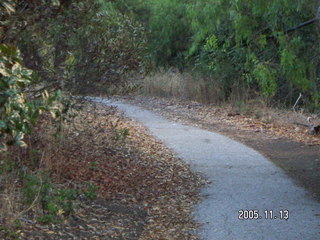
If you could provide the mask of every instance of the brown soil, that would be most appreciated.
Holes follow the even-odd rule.
[[[268,115],[273,117],[267,121],[263,121],[263,117],[257,118],[253,110],[244,114],[230,107],[223,108],[208,105],[204,105],[194,102],[188,102],[176,100],[163,99],[138,96],[140,97],[128,97],[124,99],[129,102],[143,107],[158,113],[169,119],[220,133],[245,144],[257,150],[274,163],[282,168],[297,184],[302,186],[308,190],[315,199],[320,200],[320,136],[312,136],[308,133],[308,129],[294,124],[296,120],[297,114],[293,113],[275,110],[268,110]]]

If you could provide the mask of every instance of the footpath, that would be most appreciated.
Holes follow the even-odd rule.
[[[202,191],[203,200],[195,208],[195,219],[203,225],[198,234],[204,239],[208,240],[257,239],[298,239],[312,240],[320,239],[320,203],[314,200],[306,190],[299,186],[278,167],[256,151],[223,135],[167,120],[156,114],[136,106],[117,101],[100,98],[90,98],[91,100],[105,104],[115,106],[122,110],[128,117],[136,119],[148,128],[155,137],[161,140],[180,157],[189,163],[194,171],[201,172],[211,182]]]

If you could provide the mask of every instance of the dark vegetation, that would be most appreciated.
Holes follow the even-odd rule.
[[[63,176],[53,161],[45,161],[50,155],[59,151],[64,138],[65,126],[73,122],[80,109],[70,95],[99,94],[127,94],[143,87],[149,94],[184,97],[214,103],[229,102],[243,106],[256,99],[265,106],[290,107],[302,107],[311,112],[318,112],[320,108],[320,78],[319,21],[317,17],[318,1],[289,0],[284,2],[257,0],[250,1],[208,0],[199,1],[171,0],[118,0],[1,0],[0,6],[0,185],[2,196],[8,196],[7,188],[21,189],[25,205],[30,205],[22,212],[27,212],[36,205],[43,209],[37,220],[44,223],[57,221],[72,211],[74,201],[79,193],[69,186],[57,187],[58,179]],[[12,225],[19,209],[7,209],[8,214],[1,219],[3,226]],[[84,193],[89,199],[95,196],[95,185],[84,185]],[[160,69],[158,75],[169,76],[161,79],[152,75]],[[119,138],[129,132],[116,132]],[[15,202],[19,195],[13,195],[10,201]],[[296,102],[301,93],[301,98]]]
[[[318,6],[318,1],[310,1],[290,0],[282,4],[276,1],[267,2],[259,0],[246,1],[211,0],[201,1],[149,1],[150,15],[147,27],[150,32],[148,44],[151,56],[157,65],[176,66],[182,71],[188,69],[205,77],[206,89],[210,89],[216,96],[209,97],[208,101],[246,101],[259,97],[265,104],[281,106],[291,106],[302,92],[304,107],[312,111],[319,110],[319,50],[317,46],[319,39],[319,22],[315,19],[314,23],[300,28],[294,28],[302,23],[315,18]],[[206,94],[210,96],[210,91]]]

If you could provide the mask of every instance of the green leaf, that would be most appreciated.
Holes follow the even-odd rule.
[[[50,111],[50,113],[53,119],[54,118],[55,119],[57,117],[56,112],[52,111]]]
[[[76,60],[74,56],[75,55],[70,55],[65,62],[65,64],[69,65],[73,65],[74,64]]]
[[[58,0],[51,0],[53,6],[60,6],[60,1]]]
[[[259,44],[263,49],[267,44],[267,40],[266,35],[263,34],[259,36]]]
[[[0,129],[6,128],[6,126],[7,126],[5,121],[0,121]]]
[[[0,142],[0,152],[7,151],[7,145],[3,143]]]
[[[18,141],[17,140],[16,145],[22,148],[26,148],[27,146],[27,145],[24,141],[20,140],[22,141]]]
[[[8,56],[9,57],[15,57],[14,60],[20,63],[21,63],[21,59],[18,58],[19,54],[19,52],[17,48],[12,45],[2,44],[0,44],[0,53],[2,53],[3,54]],[[1,57],[1,54],[0,55]],[[18,60],[20,61],[17,61]]]

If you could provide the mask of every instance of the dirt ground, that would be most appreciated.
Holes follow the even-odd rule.
[[[277,165],[281,167],[288,175],[292,177],[297,184],[307,189],[316,200],[320,201],[320,136],[310,136],[308,129],[294,123],[296,120],[300,120],[306,116],[299,115],[301,119],[298,119],[297,115],[289,112],[268,110],[272,118],[266,121],[261,117],[257,117],[254,111],[243,114],[232,108],[224,108],[207,105],[203,105],[195,102],[191,102],[169,99],[163,99],[148,97],[137,96],[133,97],[120,98],[130,103],[138,105],[158,113],[167,118],[177,121],[220,133],[245,144],[253,148],[258,151]]]

